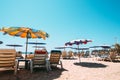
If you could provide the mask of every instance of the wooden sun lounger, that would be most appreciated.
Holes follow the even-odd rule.
[[[58,50],[51,50],[50,58],[49,62],[50,60],[50,65],[52,66],[53,65],[57,65],[55,66],[60,65],[61,65],[61,69],[63,69],[62,61],[60,59],[62,52]]]
[[[14,70],[14,74],[18,73],[17,72],[17,66],[16,55],[16,51],[13,49],[0,49],[0,68],[6,68],[6,70],[10,69]]]
[[[34,54],[33,60],[32,58],[31,61],[30,65],[31,64],[30,66],[31,72],[32,73],[34,68],[39,67],[46,67],[47,71],[49,71],[49,64],[47,60],[46,61],[47,57],[47,54],[48,56],[47,52],[43,52],[42,50],[36,50]]]

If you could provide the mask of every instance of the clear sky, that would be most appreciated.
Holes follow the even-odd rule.
[[[0,28],[5,26],[7,27],[12,26],[16,26],[21,27],[21,26],[33,28],[42,30],[48,33],[50,36],[49,38],[45,40],[39,39],[29,39],[29,41],[46,42],[44,43],[48,43],[45,45],[48,51],[49,51],[55,47],[62,46],[64,46],[64,43],[75,39],[90,39],[94,41],[85,45],[80,45],[81,47],[85,46],[86,47],[98,45],[104,45],[102,44],[112,45],[116,42],[120,42],[120,0],[0,0]],[[9,44],[20,44],[24,45],[24,47],[20,48],[15,48],[18,50],[25,51],[25,42],[26,40],[22,38],[16,37],[12,37],[8,35],[3,35],[3,33],[0,33],[0,41],[3,41],[3,44],[0,45],[0,48],[11,48],[7,46],[4,45]],[[35,49],[31,47],[34,45],[29,45],[28,51],[32,51]]]

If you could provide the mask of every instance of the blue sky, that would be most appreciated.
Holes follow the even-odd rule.
[[[80,47],[87,47],[97,45],[101,45],[105,44],[112,45],[117,41],[118,43],[120,39],[120,1],[118,0],[0,0],[0,28],[5,26],[7,27],[11,26],[15,26],[22,27],[20,26],[28,27],[36,29],[40,29],[47,32],[50,36],[49,38],[45,40],[39,39],[29,39],[29,41],[45,42],[48,45],[45,45],[48,51],[49,51],[55,47],[60,46],[64,46],[64,43],[75,39],[90,39],[94,41],[85,45],[80,45]],[[18,50],[25,51],[25,41],[27,40],[17,37],[12,37],[8,35],[4,35],[0,32],[0,41],[3,41],[3,44],[0,45],[0,48],[11,48],[4,45],[9,44],[20,44],[24,45],[24,47],[20,48],[16,48],[16,50]],[[28,51],[34,51],[34,48],[32,48],[32,45],[29,45]]]

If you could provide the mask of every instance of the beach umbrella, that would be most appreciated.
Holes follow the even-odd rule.
[[[88,48],[101,48],[105,49],[109,49],[113,46],[107,45],[102,45],[98,46],[92,46]]]
[[[92,47],[88,47],[91,48],[99,48],[101,46],[90,46]]]
[[[98,46],[92,46],[89,48],[101,48],[99,47],[104,48],[111,48],[111,46],[109,45],[100,45]]]
[[[88,42],[92,42],[92,40],[82,39],[75,39],[77,40],[73,40],[65,43],[66,46],[70,45],[71,47],[74,43],[75,44],[79,46],[81,44],[87,44]]]
[[[2,34],[9,34],[11,36],[15,36],[23,38],[26,38],[26,52],[25,50],[26,55],[25,55],[27,58],[27,51],[28,43],[28,39],[33,38],[31,39],[37,38],[41,38],[45,40],[48,36],[49,37],[48,33],[45,32],[41,30],[38,30],[26,27],[11,27],[7,28],[3,27],[4,28],[0,29],[0,31],[5,32]]]
[[[82,50],[88,50],[90,48],[73,48],[71,49]]]
[[[37,46],[40,45],[46,45],[46,43],[36,42],[38,41],[34,42],[28,42],[27,44],[35,45],[36,46],[32,46],[37,49],[38,48],[44,48],[42,47],[46,48],[43,46]]]
[[[39,45],[45,45],[47,43],[35,42],[28,42],[27,44]]]
[[[26,44],[29,44],[36,45],[36,47],[34,45],[35,48],[40,48],[41,47],[37,45],[45,45],[46,45],[46,43],[36,42],[29,42]],[[38,46],[39,47],[37,47],[37,46]]]
[[[18,47],[22,47],[22,45],[14,44],[8,44],[5,46],[15,47],[13,48]]]
[[[77,40],[73,40],[65,43],[66,46],[70,45],[69,46],[75,45],[74,44],[78,46],[78,54],[79,52],[79,45],[82,44],[87,44],[88,42],[92,42],[92,40],[86,39],[75,39]],[[80,57],[79,60],[80,62]]]
[[[74,43],[70,41],[69,41],[70,42],[66,42],[65,45],[65,46],[69,46],[67,45],[72,46]]]
[[[112,47],[108,45],[102,45],[101,47],[105,49],[110,49]]]
[[[31,46],[34,48],[47,48],[44,46]]]
[[[78,49],[79,49],[79,45],[82,44],[87,44],[88,42],[92,42],[92,40],[82,39],[75,39],[77,40],[73,40],[65,43],[66,46],[70,45],[69,46],[75,45],[74,44],[78,46]],[[79,50],[78,50],[78,51],[79,51]]]
[[[73,47],[62,46],[58,46],[60,47],[55,47],[55,49],[64,49],[64,52],[66,48],[71,48]]]
[[[4,42],[0,41],[0,45],[1,44]]]

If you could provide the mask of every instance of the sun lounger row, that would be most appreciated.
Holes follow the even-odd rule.
[[[45,51],[35,50],[35,52],[31,59],[16,59],[16,53],[15,49],[0,49],[0,68],[6,68],[7,70],[10,69],[14,70],[14,74],[16,74],[19,66],[19,61],[23,61],[27,62],[25,61],[29,62],[30,65],[26,65],[29,66],[31,73],[34,71],[34,68],[39,67],[46,67],[47,71],[50,71],[51,70],[51,66],[55,66],[60,65],[62,70],[63,67],[62,62],[60,59],[62,53],[60,52],[62,51],[56,50],[51,50],[50,54],[50,58],[48,58],[48,54],[47,51]]]

